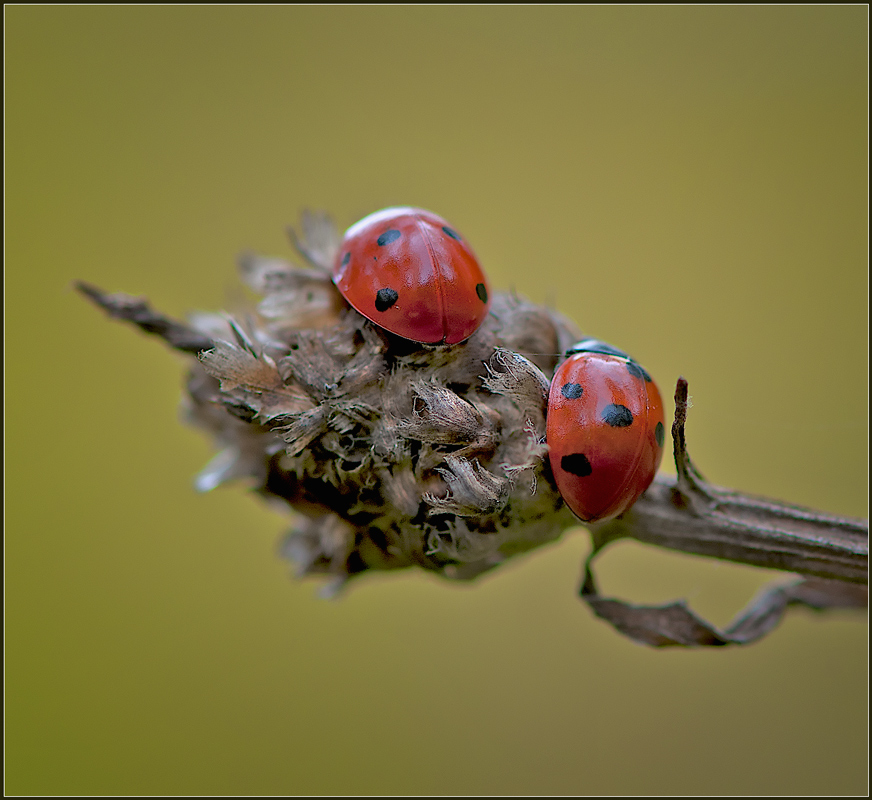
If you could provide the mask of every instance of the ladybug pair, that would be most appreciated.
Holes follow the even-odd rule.
[[[665,430],[662,403],[658,389],[646,371],[625,353],[596,339],[585,339],[572,347],[552,378],[545,430],[551,466],[559,492],[571,510],[585,522],[608,520],[626,511],[650,485],[662,459]],[[489,302],[487,280],[472,249],[455,229],[434,213],[414,208],[388,208],[365,217],[346,232],[333,267],[333,280],[342,295],[361,314],[389,332],[417,342],[450,345],[464,341],[478,329],[487,314]]]

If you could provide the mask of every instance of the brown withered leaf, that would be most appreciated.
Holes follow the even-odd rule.
[[[522,355],[503,348],[496,348],[489,362],[484,365],[488,374],[481,382],[490,392],[508,397],[534,426],[539,433],[544,434],[545,415],[544,413],[550,389],[549,379],[530,361]]]
[[[497,511],[505,505],[509,497],[510,481],[494,475],[482,467],[477,460],[472,460],[453,454],[445,458],[445,468],[436,468],[447,483],[450,494],[446,497],[438,497],[430,493],[424,494],[424,500],[432,507],[432,513],[450,513],[460,516],[476,516]]]
[[[311,265],[326,270],[330,269],[339,250],[340,242],[340,237],[332,218],[323,211],[304,210],[301,215],[301,235],[297,234],[293,227],[288,226],[286,230],[291,241],[295,248]]]
[[[450,444],[469,445],[483,442],[493,435],[492,421],[484,416],[474,405],[447,388],[428,380],[415,380],[411,386],[413,394],[412,416],[398,425],[398,431],[402,436],[431,444]]]
[[[266,354],[257,354],[247,347],[224,341],[216,341],[213,349],[200,353],[199,358],[206,372],[220,381],[221,391],[225,393],[240,390],[242,401],[266,420],[280,416],[301,414],[314,408],[315,404],[311,397],[298,385],[283,380],[274,361]]]
[[[724,631],[696,615],[683,600],[656,606],[637,605],[599,594],[591,567],[593,560],[609,540],[598,540],[594,534],[594,546],[587,560],[580,595],[598,617],[609,623],[624,635],[638,643],[654,647],[718,647],[728,645],[747,645],[764,637],[777,626],[790,606],[800,606],[819,611],[831,609],[856,609],[866,607],[868,602],[868,586],[816,577],[802,578],[786,584],[775,584],[762,590]]]

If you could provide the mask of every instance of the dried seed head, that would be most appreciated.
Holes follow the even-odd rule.
[[[283,553],[296,562],[300,573],[333,576],[333,588],[363,571],[419,566],[454,579],[471,579],[513,555],[554,539],[573,522],[553,484],[541,440],[550,374],[559,359],[561,343],[576,340],[581,334],[561,317],[512,295],[494,294],[490,313],[475,334],[457,346],[433,347],[415,345],[385,333],[343,303],[328,274],[338,238],[324,217],[308,216],[303,237],[292,237],[310,267],[248,254],[239,259],[243,280],[262,297],[255,314],[240,318],[201,313],[190,317],[190,329],[155,314],[141,301],[119,296],[99,296],[104,307],[132,309],[129,318],[200,358],[192,367],[185,404],[186,419],[214,435],[220,452],[198,477],[197,488],[206,491],[232,479],[247,478],[264,497],[283,503],[295,512],[295,526],[284,542]]]
[[[78,290],[110,313],[166,340],[173,348],[194,357],[183,405],[185,419],[214,436],[218,452],[196,481],[203,492],[233,479],[246,478],[266,500],[295,511],[295,525],[283,542],[282,554],[296,562],[299,574],[329,576],[323,594],[335,594],[352,576],[368,571],[418,566],[454,580],[470,580],[513,556],[552,540],[575,522],[558,495],[546,460],[543,433],[549,382],[562,353],[582,336],[575,326],[553,311],[531,305],[513,295],[495,294],[485,322],[466,342],[450,347],[413,346],[384,333],[342,303],[327,276],[339,238],[326,216],[304,216],[304,237],[291,237],[312,269],[301,269],[283,261],[246,255],[240,262],[243,277],[263,298],[256,314],[237,319],[215,314],[195,314],[187,326],[153,311],[145,300],[77,284]],[[593,526],[594,549],[588,557],[580,594],[597,614],[628,636],[648,645],[718,646],[753,642],[770,631],[790,604],[819,608],[866,607],[867,588],[852,582],[865,578],[869,524],[708,486],[700,477],[686,452],[684,425],[688,402],[686,381],[678,379],[673,435],[678,479],[660,477],[625,518]],[[627,604],[598,594],[590,564],[602,546],[625,535],[673,549],[816,575],[766,592],[727,631],[719,631],[678,603],[652,607]],[[790,554],[780,545],[790,539]]]

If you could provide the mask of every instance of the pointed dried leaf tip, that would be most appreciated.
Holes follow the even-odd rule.
[[[266,420],[283,415],[299,414],[313,408],[315,403],[300,387],[293,384],[285,384],[274,361],[266,354],[255,355],[247,348],[219,340],[213,349],[200,354],[199,358],[206,372],[220,381],[222,393],[237,391],[235,396]]]
[[[302,235],[298,235],[292,227],[288,227],[287,231],[292,243],[297,251],[313,266],[329,271],[339,250],[340,236],[331,217],[323,212],[307,210],[302,213],[301,218]]]
[[[397,429],[404,437],[432,444],[484,445],[493,435],[491,420],[486,418],[474,405],[447,388],[428,381],[415,381],[413,385],[414,396],[412,410],[413,416],[401,422]]]
[[[437,469],[447,482],[450,492],[449,496],[440,498],[428,493],[423,498],[433,508],[432,513],[450,513],[462,516],[475,516],[493,513],[500,510],[507,502],[511,485],[507,479],[497,477],[482,467],[477,460],[473,461],[450,454],[445,460],[446,468]]]
[[[550,385],[550,381],[538,367],[522,355],[499,347],[494,353],[486,367],[488,375],[483,379],[483,385],[491,392],[510,398],[522,413],[540,433],[544,433],[544,424]]]

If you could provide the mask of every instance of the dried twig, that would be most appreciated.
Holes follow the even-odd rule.
[[[751,643],[774,629],[790,605],[802,605],[818,610],[833,608],[864,608],[867,604],[868,526],[864,521],[832,515],[714,487],[707,484],[693,464],[686,449],[687,381],[679,378],[675,395],[675,418],[672,429],[677,478],[659,477],[633,508],[617,520],[593,526],[594,547],[586,563],[581,595],[596,614],[638,642],[654,646],[715,646]],[[685,552],[814,576],[764,590],[725,631],[720,631],[691,612],[682,602],[659,606],[637,606],[599,595],[591,568],[594,557],[610,542],[625,537]]]
[[[203,334],[183,324],[170,319],[159,313],[152,310],[146,300],[123,294],[107,294],[87,283],[79,281],[75,285],[76,289],[107,311],[112,317],[134,323],[147,332],[155,334],[166,340],[174,348],[187,353],[198,354],[214,347],[214,342]]]
[[[677,478],[660,477],[645,495],[623,519],[600,527],[599,536],[604,537],[627,535],[647,543],[691,553],[820,577],[863,583],[867,581],[868,555],[868,526],[866,521],[842,517],[712,486],[705,481],[692,463],[686,448],[685,428],[688,392],[686,380],[679,379],[675,395],[675,419],[672,429]]]
[[[145,301],[78,283],[77,289],[112,315],[159,336],[176,349],[194,355],[186,400],[187,419],[213,434],[221,451],[197,479],[202,491],[236,478],[252,479],[262,495],[284,500],[296,513],[294,528],[284,541],[283,553],[297,563],[299,573],[332,575],[331,591],[361,572],[418,566],[459,581],[473,578],[516,554],[555,539],[577,522],[561,500],[549,468],[544,440],[547,388],[561,354],[582,332],[560,315],[507,294],[495,294],[487,320],[469,340],[451,347],[412,346],[376,328],[341,300],[325,267],[335,249],[335,232],[325,217],[309,216],[303,237],[292,237],[309,268],[247,254],[239,262],[243,277],[263,298],[254,312],[239,319],[201,313],[185,325],[152,311]],[[594,543],[580,594],[596,613],[630,637],[649,645],[711,645],[752,642],[773,628],[791,603],[820,609],[864,605],[869,526],[862,523],[708,486],[691,463],[685,443],[687,384],[679,380],[673,431],[678,478],[659,478],[633,508],[616,521],[592,526]],[[804,581],[768,591],[727,632],[719,632],[680,605],[637,607],[598,595],[590,562],[607,543],[626,536],[663,547],[808,575]]]

